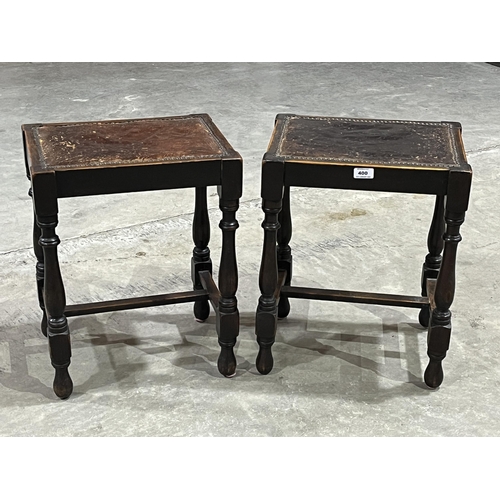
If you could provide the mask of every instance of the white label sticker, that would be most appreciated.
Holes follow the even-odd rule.
[[[354,170],[353,174],[355,179],[373,179],[374,177],[374,168],[366,168],[360,167],[362,168],[354,168]]]

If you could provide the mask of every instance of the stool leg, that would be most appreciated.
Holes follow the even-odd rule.
[[[210,228],[207,205],[207,187],[197,187],[195,190],[195,206],[192,230],[193,240],[195,245],[191,262],[191,276],[194,290],[198,290],[203,289],[199,276],[199,272],[207,270],[212,274],[212,263],[210,257],[210,252],[208,245],[210,238]],[[194,302],[194,315],[197,321],[203,322],[208,318],[210,311],[209,298]]]
[[[444,227],[444,196],[438,195],[436,198],[433,217],[427,240],[428,252],[422,267],[421,288],[422,286],[422,296],[427,296],[427,279],[436,279],[438,275],[442,260],[441,255],[444,243],[443,239]],[[420,324],[424,327],[428,327],[430,314],[430,306],[426,305],[420,310],[419,317]]]
[[[446,230],[444,236],[444,249],[442,261],[436,283],[435,298],[436,307],[432,312],[428,335],[428,355],[430,360],[424,375],[425,383],[432,388],[436,388],[441,385],[443,378],[442,362],[449,347],[451,334],[451,316],[450,307],[453,301],[455,286],[455,271],[457,247],[462,238],[459,232],[460,227],[464,220],[465,213],[453,213],[446,211],[445,219],[446,223]]]
[[[226,377],[230,377],[236,374],[236,359],[233,351],[239,331],[239,314],[237,306],[236,292],[238,285],[238,274],[235,247],[235,232],[239,225],[235,215],[239,205],[238,200],[226,200],[221,197],[220,202],[220,208],[223,214],[219,226],[222,231],[222,249],[219,273],[219,285],[220,295],[217,313],[217,327],[218,339],[221,350],[217,363],[219,372]]]
[[[262,258],[259,279],[259,284],[261,295],[256,314],[256,333],[259,351],[256,361],[257,370],[262,374],[267,374],[272,370],[273,360],[271,348],[275,340],[277,322],[278,306],[275,294],[278,278],[277,251],[277,232],[280,227],[278,216],[281,209],[281,201],[273,201],[263,200],[263,210],[266,216],[262,225],[264,232],[264,240]]]
[[[48,335],[50,354],[52,364],[55,369],[55,376],[53,387],[55,394],[62,399],[66,399],[72,394],[73,384],[68,371],[71,355],[70,337],[67,319],[64,314],[66,303],[65,294],[57,254],[57,247],[60,241],[55,231],[58,222],[56,216],[49,217],[38,217],[38,221],[41,231],[40,244],[43,250],[44,260],[44,302],[48,319]]]
[[[47,317],[43,298],[44,280],[44,261],[43,250],[39,242],[41,231],[36,218],[36,214],[34,211],[33,228],[33,246],[35,255],[37,260],[36,269],[36,276],[38,296],[39,305],[43,313],[41,324],[41,331],[44,336],[47,337]],[[32,191],[30,187],[29,196],[32,197]]]
[[[292,277],[292,256],[289,244],[292,234],[292,224],[290,206],[290,187],[287,185],[284,189],[282,208],[278,215],[278,219],[280,226],[277,233],[277,241],[278,245],[277,249],[278,269],[286,271],[286,279],[283,285],[290,286]],[[283,318],[287,317],[290,311],[290,305],[288,297],[284,296],[280,296],[278,307],[278,318]]]

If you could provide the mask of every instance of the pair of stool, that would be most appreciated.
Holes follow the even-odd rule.
[[[238,278],[235,248],[236,214],[242,192],[242,159],[206,114],[174,117],[75,123],[32,124],[22,126],[27,174],[31,184],[35,220],[33,237],[39,302],[43,313],[41,329],[48,338],[52,365],[55,369],[54,392],[62,399],[69,397],[73,387],[68,371],[71,355],[70,338],[67,317],[95,313],[194,301],[194,318],[203,322],[209,315],[210,302],[215,311],[218,339],[221,350],[218,362],[219,373],[229,377],[235,374],[236,362],[233,349],[239,332],[239,316],[236,297]],[[261,374],[269,373],[273,365],[272,348],[275,338],[278,318],[285,318],[290,312],[289,297],[420,308],[419,322],[428,329],[428,353],[430,361],[424,376],[427,385],[436,388],[443,380],[442,362],[449,347],[457,244],[461,239],[459,231],[467,209],[472,173],[463,148],[460,124],[448,122],[421,122],[278,115],[270,145],[263,159],[262,184],[264,242],[259,281],[261,294],[256,315],[256,335],[259,348],[256,365]],[[67,306],[57,253],[58,198],[195,187],[193,230],[194,249],[190,264],[193,290],[152,296]],[[298,287],[292,285],[290,186],[432,194],[436,196],[435,208],[428,239],[428,252],[423,265],[420,297]],[[217,287],[212,276],[212,264],[208,246],[210,235],[206,193],[207,186],[218,186],[221,213],[222,247]]]

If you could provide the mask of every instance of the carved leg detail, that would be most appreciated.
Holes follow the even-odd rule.
[[[292,256],[289,244],[292,234],[292,224],[290,206],[290,187],[284,187],[283,202],[282,208],[278,215],[278,219],[280,226],[277,233],[277,241],[278,245],[277,249],[278,269],[287,271],[286,277],[284,285],[290,286],[292,277]],[[278,307],[278,318],[283,318],[287,317],[290,311],[290,305],[288,297],[284,296],[280,296]]]
[[[281,209],[281,201],[274,202],[263,200],[263,210],[266,216],[262,225],[264,232],[264,241],[261,265],[259,277],[259,284],[261,295],[256,314],[256,333],[259,351],[256,361],[257,370],[262,374],[267,374],[272,370],[273,360],[271,348],[275,340],[278,311],[278,306],[275,294],[278,278],[277,249],[277,233],[280,226],[278,215]]]
[[[194,290],[198,290],[203,289],[199,276],[199,272],[207,270],[212,274],[212,263],[210,257],[210,252],[208,245],[210,238],[210,228],[207,205],[207,191],[206,187],[196,188],[195,205],[192,232],[195,246],[193,250],[193,256],[191,260],[191,276]],[[210,311],[210,307],[208,297],[206,300],[196,301],[194,304],[194,315],[197,321],[203,322],[208,318]]]
[[[442,260],[441,253],[443,249],[444,217],[444,196],[437,196],[436,199],[433,217],[427,240],[428,252],[423,265],[422,270],[421,284],[422,290],[422,296],[427,296],[427,279],[435,279],[438,275]],[[425,306],[420,310],[419,317],[420,324],[424,327],[428,327],[430,315],[430,306]]]
[[[451,314],[450,307],[453,301],[455,288],[455,268],[458,243],[462,240],[459,231],[464,219],[464,213],[454,213],[446,212],[446,231],[444,235],[444,251],[440,270],[437,278],[435,294],[435,308],[432,312],[428,335],[428,354],[430,361],[424,375],[425,383],[432,388],[439,387],[443,379],[442,360],[446,357],[446,353],[449,347],[451,334]]]
[[[57,216],[51,217],[38,218],[38,223],[41,229],[40,245],[43,249],[44,259],[44,286],[43,290],[44,302],[48,318],[47,325],[50,354],[52,364],[55,369],[55,376],[53,387],[55,394],[62,399],[66,399],[72,394],[73,384],[68,372],[71,355],[70,337],[67,319],[64,314],[66,303],[65,294],[57,254],[57,247],[60,241],[55,232],[57,224]]]
[[[220,206],[223,215],[219,226],[222,231],[222,249],[219,273],[219,284],[220,296],[217,314],[217,331],[221,351],[217,364],[219,372],[226,377],[230,377],[236,374],[236,359],[233,351],[239,331],[239,312],[237,306],[236,292],[238,287],[238,276],[235,246],[235,232],[239,225],[236,219],[236,212],[239,205],[238,200],[225,200],[221,197]]]
[[[41,235],[41,232],[35,220],[34,226],[38,229],[34,231],[34,242],[36,239],[36,243],[34,245],[36,257],[37,257],[36,272],[37,287],[39,304],[43,314],[41,322],[41,331],[44,336],[47,337],[47,316],[43,298],[44,290],[44,265],[43,250],[39,243],[39,239]]]
[[[43,314],[41,324],[41,330],[43,335],[47,338],[47,317],[43,298],[44,278],[44,261],[43,250],[39,242],[41,231],[38,225],[35,212],[34,214],[33,227],[33,246],[35,255],[37,260],[36,269],[36,276],[38,296],[39,305]],[[30,187],[29,196],[32,197],[32,191]]]

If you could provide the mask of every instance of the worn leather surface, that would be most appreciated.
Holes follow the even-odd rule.
[[[405,165],[419,167],[448,167],[464,163],[465,159],[458,137],[460,127],[459,123],[437,122],[422,122],[387,120],[377,120],[289,115],[277,115],[276,131],[269,149],[274,156],[287,160],[320,161],[336,163],[379,165]]]
[[[38,168],[92,168],[117,165],[134,165],[215,159],[230,156],[231,149],[220,133],[215,130],[208,115],[190,115],[183,117],[178,117],[58,124],[42,124],[32,128],[33,137],[39,151],[39,155],[42,164]]]

